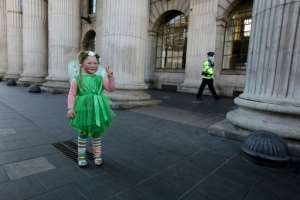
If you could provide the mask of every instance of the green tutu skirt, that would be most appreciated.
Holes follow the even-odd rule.
[[[109,98],[102,94],[88,94],[84,95],[80,95],[76,97],[74,111],[76,116],[70,120],[71,127],[75,128],[79,133],[83,133],[90,137],[99,137],[103,136],[107,129],[111,126],[112,120],[115,115],[111,109]]]

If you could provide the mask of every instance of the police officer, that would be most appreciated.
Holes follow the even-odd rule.
[[[219,97],[216,93],[215,89],[214,88],[214,52],[208,52],[207,54],[208,58],[204,60],[203,64],[202,75],[202,82],[200,86],[197,94],[197,98],[198,100],[202,100],[202,94],[204,89],[207,84],[209,88],[209,89],[216,100],[220,98]]]

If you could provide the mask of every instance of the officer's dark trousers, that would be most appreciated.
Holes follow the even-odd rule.
[[[197,99],[201,99],[202,97],[202,95],[206,85],[208,85],[209,89],[211,92],[214,98],[217,99],[219,98],[214,88],[214,80],[212,79],[207,79],[203,78],[197,94]]]

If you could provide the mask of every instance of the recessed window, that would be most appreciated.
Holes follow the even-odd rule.
[[[156,69],[167,70],[183,70],[185,67],[186,50],[187,42],[187,32],[188,18],[184,14],[180,13],[160,25],[158,30],[157,37],[157,53],[156,58],[157,62],[156,65]]]
[[[89,0],[89,14],[95,14],[96,12],[96,0]]]
[[[95,31],[91,30],[87,32],[84,37],[82,44],[82,49],[85,50],[89,50],[94,51],[95,49],[95,45],[96,35]]]
[[[252,2],[246,4],[242,3],[235,8],[229,16],[227,20],[226,27],[224,45],[223,60],[222,69],[227,70],[225,69],[234,70],[244,70],[246,69],[248,53],[249,41],[250,36],[251,32],[251,25],[252,21],[251,17],[252,7]]]

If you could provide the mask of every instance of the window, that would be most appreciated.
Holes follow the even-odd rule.
[[[224,43],[224,49],[222,69],[227,70],[246,70],[248,51],[249,41],[251,30],[251,25],[252,19],[251,21],[252,1],[251,4],[244,4],[242,3],[235,8],[229,16],[227,20],[226,27]]]
[[[156,69],[167,70],[183,70],[185,67],[186,48],[187,44],[187,31],[188,17],[181,13],[175,13],[177,14],[170,19],[160,25],[158,30],[157,37],[157,50],[156,61],[157,59]]]
[[[91,30],[86,33],[82,42],[82,49],[85,50],[89,50],[93,51],[95,50],[95,46],[96,32],[92,30]]]
[[[89,14],[95,14],[96,12],[96,0],[89,0]]]

